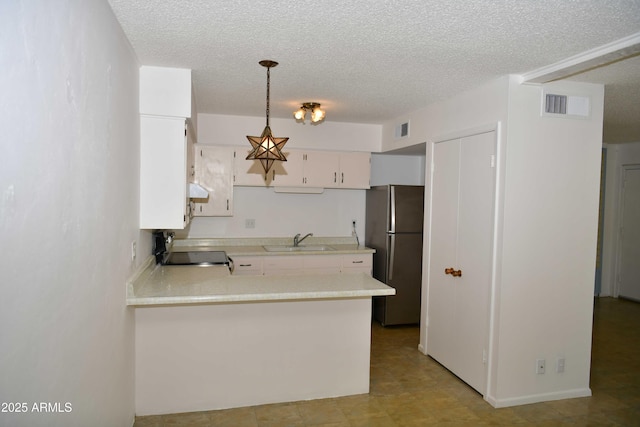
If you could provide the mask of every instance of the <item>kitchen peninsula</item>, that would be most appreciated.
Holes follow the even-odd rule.
[[[157,266],[152,257],[138,274],[127,285],[127,304],[136,308],[136,414],[143,415],[207,410],[369,393],[371,296],[393,295],[396,291],[362,272],[346,269],[337,273],[270,275],[232,275],[226,268],[189,266]],[[263,246],[281,243],[273,240],[255,241],[227,239],[223,242],[210,240],[175,241],[173,251],[225,248],[231,257],[237,254],[270,257],[277,253],[266,251]],[[370,254],[372,250],[350,242],[333,241],[329,243],[316,239],[315,244],[322,243],[322,251],[290,252],[292,262],[302,256],[324,256]]]

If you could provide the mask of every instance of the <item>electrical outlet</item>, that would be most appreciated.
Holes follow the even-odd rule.
[[[565,369],[565,361],[564,357],[559,357],[558,359],[557,357],[556,369],[556,373],[563,373]]]
[[[245,222],[245,228],[250,229],[251,229],[255,228],[255,219],[246,219]]]
[[[545,359],[537,359],[536,362],[536,373],[539,374],[544,374],[545,372],[545,366],[546,364]]]

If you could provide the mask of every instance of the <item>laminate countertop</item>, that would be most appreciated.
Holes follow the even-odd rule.
[[[233,276],[225,266],[163,266],[155,264],[151,256],[138,275],[127,283],[127,305],[132,306],[175,305],[214,303],[259,302],[290,300],[305,300],[359,298],[378,296],[395,295],[395,290],[365,273],[350,273],[278,276]]]
[[[172,245],[172,252],[218,250],[225,251],[230,257],[237,256],[281,256],[304,255],[324,255],[357,254],[376,253],[375,249],[370,248],[359,244],[355,237],[316,237],[312,236],[307,238],[300,244],[301,250],[268,251],[265,247],[273,246],[288,247],[293,246],[293,238],[228,238],[206,239],[176,239]],[[328,247],[328,250],[308,250],[318,246]]]

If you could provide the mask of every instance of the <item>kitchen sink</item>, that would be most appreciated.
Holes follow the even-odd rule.
[[[333,247],[325,245],[301,245],[297,246],[277,245],[271,245],[269,246],[263,246],[264,249],[269,252],[293,252],[316,251],[331,251],[335,250]]]

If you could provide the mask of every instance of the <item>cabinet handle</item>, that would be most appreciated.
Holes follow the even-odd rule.
[[[363,260],[359,260],[361,261],[352,261],[352,264],[362,264],[363,262]]]
[[[337,172],[334,172],[334,183],[337,183]]]
[[[226,202],[226,209],[228,212],[229,208],[229,199],[227,199]]]
[[[462,276],[462,272],[461,270],[457,270],[457,271],[452,272],[452,276],[456,277],[460,277]]]
[[[341,176],[341,183],[344,183],[344,174],[342,171]]]
[[[253,265],[251,264],[239,264],[240,267],[250,267]]]
[[[445,274],[452,274],[454,272],[454,268],[445,268],[445,271],[444,269]]]

